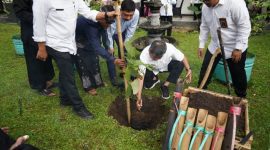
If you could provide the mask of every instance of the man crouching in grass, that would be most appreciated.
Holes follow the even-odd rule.
[[[139,82],[139,90],[137,96],[137,109],[140,110],[142,106],[142,97],[141,99],[142,92],[142,88],[149,89],[153,89],[156,84],[160,83],[160,81],[157,76],[159,72],[169,72],[169,76],[167,77],[166,81],[162,83],[160,87],[162,94],[162,98],[167,99],[171,98],[170,97],[169,92],[169,88],[168,87],[170,83],[176,83],[184,67],[187,73],[186,74],[186,79],[187,83],[190,83],[192,78],[192,72],[189,64],[187,59],[182,52],[175,47],[171,44],[160,40],[156,40],[150,45],[145,48],[142,52],[140,56],[140,60],[141,60],[143,64],[152,66],[152,72],[143,65],[140,65],[139,69],[139,73],[142,77]]]

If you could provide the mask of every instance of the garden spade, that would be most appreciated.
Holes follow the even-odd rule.
[[[123,60],[125,60],[124,50],[124,46],[123,41],[121,29],[121,17],[120,15],[117,15],[116,20],[117,18],[117,31],[119,43],[120,51],[120,58]],[[131,116],[130,103],[130,99],[128,98],[126,98],[127,110],[127,114],[128,122],[130,125]],[[120,14],[120,7],[121,1],[119,0],[114,0],[115,8],[116,12],[118,12],[118,14]],[[125,89],[126,93],[128,88],[128,83],[126,77],[125,79],[125,74],[123,77],[124,81]],[[123,67],[122,70],[123,73],[125,73],[125,69],[127,68]]]

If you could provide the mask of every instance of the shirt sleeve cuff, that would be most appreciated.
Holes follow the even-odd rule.
[[[34,37],[33,35],[33,40],[36,42],[45,42],[46,40],[46,38],[44,37]]]
[[[204,48],[205,47],[205,43],[201,42],[200,41],[199,48]]]
[[[146,73],[146,67],[143,65],[139,65],[138,73],[140,76],[144,76]]]
[[[92,21],[97,22],[96,18],[98,13],[99,13],[99,11],[93,10],[91,10],[91,16],[89,16],[89,19],[94,20]]]

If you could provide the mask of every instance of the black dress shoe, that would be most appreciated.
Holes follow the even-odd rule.
[[[79,116],[84,119],[93,119],[94,117],[94,115],[85,108],[81,108],[78,110],[73,109],[74,112]]]

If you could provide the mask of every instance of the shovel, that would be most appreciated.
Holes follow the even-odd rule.
[[[231,88],[229,80],[228,67],[226,66],[228,66],[226,61],[224,49],[222,38],[221,33],[221,28],[218,28],[217,31],[219,42],[222,56],[224,67],[225,72],[226,84],[227,82],[228,95],[230,95],[230,88]]]

